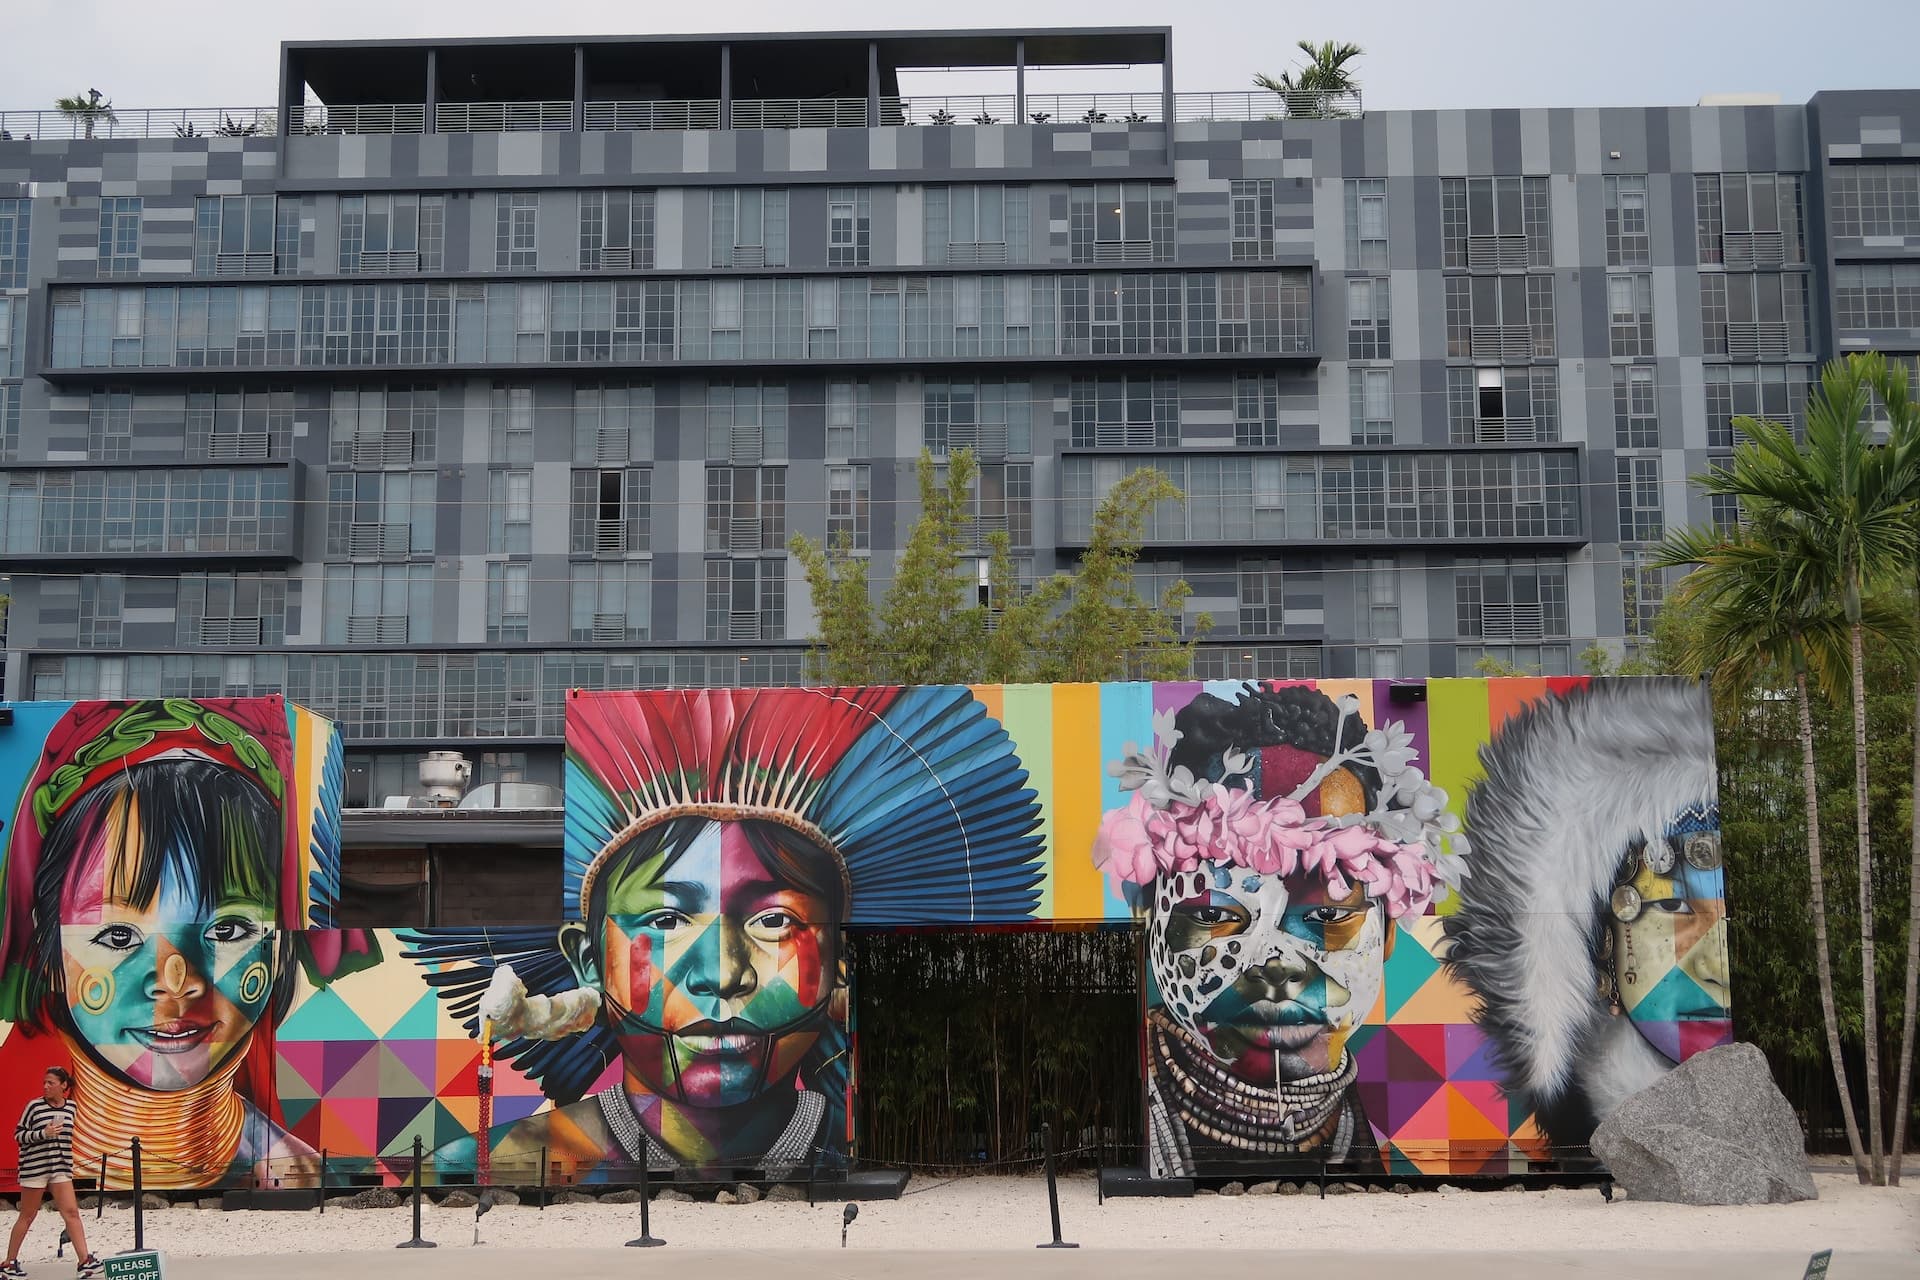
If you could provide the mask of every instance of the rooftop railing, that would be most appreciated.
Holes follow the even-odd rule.
[[[881,97],[878,121],[870,120],[865,98],[737,99],[731,103],[733,129],[862,128],[878,125],[945,126],[1015,124],[1132,124],[1164,122],[1165,100],[1160,93],[1026,94],[1023,119],[1018,118],[1014,94]],[[275,135],[279,119],[273,108],[202,108],[118,109],[106,114],[33,110],[0,112],[0,136],[13,139],[148,138]],[[1361,94],[1252,91],[1174,94],[1174,118],[1178,122],[1337,119],[1362,115]],[[433,113],[435,130],[445,133],[572,131],[577,125],[572,101],[437,103]],[[722,126],[719,99],[587,101],[582,124],[589,131],[713,130]],[[428,114],[424,103],[308,105],[293,109],[290,131],[302,134],[417,134],[427,132]]]

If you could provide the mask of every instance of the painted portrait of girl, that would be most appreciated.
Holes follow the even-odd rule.
[[[776,1177],[814,1161],[830,1167],[845,1158],[850,1051],[845,925],[1008,922],[1032,918],[1041,871],[1038,804],[1005,731],[964,688],[576,693],[569,700],[567,764],[567,922],[558,929],[420,930],[405,935],[454,1014],[540,1084],[555,1105],[487,1134],[489,1164],[503,1171],[545,1154],[581,1181],[625,1180],[642,1160],[651,1168],[756,1168]],[[477,1138],[441,1149],[442,1169],[478,1164]]]
[[[317,844],[338,862],[330,824],[292,811],[304,802],[292,787],[293,751],[286,703],[266,698],[201,702],[179,699],[73,705],[53,724],[6,833],[4,935],[0,939],[0,1015],[26,1034],[50,1034],[67,1049],[74,1077],[76,1161],[94,1169],[104,1153],[108,1185],[131,1185],[130,1140],[141,1138],[145,1185],[187,1187],[304,1176],[315,1154],[279,1124],[273,1099],[273,1029],[291,997]]]

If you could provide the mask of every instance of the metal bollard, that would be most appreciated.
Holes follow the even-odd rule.
[[[96,1187],[96,1220],[103,1216],[106,1191],[107,1157],[103,1151],[100,1163],[100,1172]]]
[[[658,1247],[665,1244],[664,1240],[651,1235],[650,1224],[649,1153],[643,1141],[643,1146],[640,1162],[640,1181],[639,1185],[642,1223],[642,1232],[640,1236],[625,1243],[627,1247]]]
[[[320,1213],[324,1215],[326,1196],[326,1189],[328,1165],[328,1153],[326,1149],[321,1149],[320,1154],[318,1197],[318,1205]]]
[[[413,1144],[414,1160],[412,1174],[412,1210],[413,1232],[411,1240],[399,1243],[396,1248],[436,1248],[435,1243],[422,1239],[422,1191],[423,1139],[416,1134]]]
[[[133,1200],[134,1210],[134,1252],[144,1251],[144,1207],[143,1202],[141,1145],[139,1138],[135,1137],[131,1142]]]
[[[1052,1241],[1036,1246],[1040,1248],[1078,1248],[1077,1243],[1063,1242],[1056,1181],[1053,1146],[1050,1123],[1043,1123],[1042,1130],[1045,1173],[1047,1184],[1052,1230]]]
[[[540,1166],[538,1172],[538,1208],[543,1211],[547,1204],[548,1149],[543,1145],[540,1155]]]

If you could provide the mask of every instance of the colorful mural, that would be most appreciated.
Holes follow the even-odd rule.
[[[339,744],[329,725],[277,699],[20,705],[0,740],[0,787],[9,797],[0,991],[0,1104],[29,1095],[46,1065],[71,1065],[79,1079],[78,1158],[125,1184],[128,1140],[141,1136],[148,1185],[312,1184],[320,1159],[401,1178],[418,1135],[444,1180],[534,1181],[542,1157],[557,1178],[625,1182],[637,1167],[785,1170],[854,1159],[848,927],[1137,926],[1144,942],[1140,1041],[1110,1048],[1141,1059],[1150,1165],[1163,1176],[1318,1168],[1468,1175],[1581,1156],[1596,1118],[1679,1059],[1730,1036],[1723,895],[1709,713],[1700,688],[1673,680],[1513,679],[574,693],[568,707],[564,917],[544,926],[356,932],[337,925]]]

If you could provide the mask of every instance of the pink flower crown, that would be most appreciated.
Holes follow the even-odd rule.
[[[1094,865],[1121,882],[1146,884],[1165,874],[1195,871],[1202,862],[1242,867],[1262,875],[1319,874],[1334,898],[1345,899],[1358,884],[1367,897],[1382,903],[1390,919],[1424,914],[1430,902],[1445,901],[1467,874],[1468,843],[1442,789],[1433,786],[1413,764],[1412,737],[1399,722],[1368,732],[1362,741],[1324,761],[1291,795],[1258,801],[1248,789],[1225,784],[1250,772],[1251,758],[1230,750],[1223,759],[1226,776],[1221,783],[1195,778],[1185,766],[1168,769],[1168,753],[1181,736],[1169,715],[1155,717],[1155,737],[1166,745],[1141,753],[1132,742],[1109,770],[1132,795],[1125,806],[1105,813],[1094,847]],[[1349,764],[1368,764],[1382,779],[1372,810],[1365,814],[1309,818],[1301,802],[1335,770]],[[1350,696],[1340,699],[1339,741],[1359,702]]]

